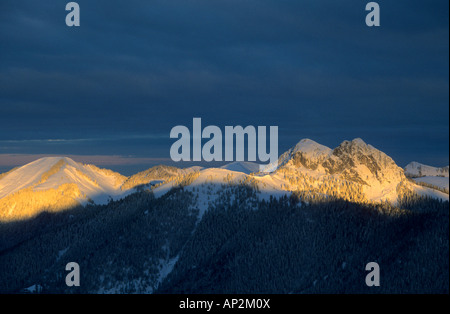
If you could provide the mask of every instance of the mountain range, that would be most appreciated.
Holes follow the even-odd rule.
[[[304,139],[281,155],[277,163],[265,166],[270,173],[260,172],[258,163],[234,162],[218,168],[191,167],[184,169],[160,165],[128,177],[112,171],[76,162],[66,157],[43,158],[0,175],[0,293],[290,293],[448,293],[449,281],[448,177],[441,176],[445,171],[431,171],[423,165],[400,168],[389,156],[360,139],[343,142],[333,150],[309,139]],[[382,271],[381,286],[376,288],[365,285],[365,265],[370,262],[378,262]],[[79,263],[82,284],[78,287],[68,287],[65,283],[67,263]]]
[[[128,177],[113,171],[79,163],[67,157],[53,157],[43,158],[0,175],[0,219],[4,221],[29,218],[43,211],[58,211],[80,205],[84,206],[89,203],[105,204],[112,200],[117,200],[145,188],[152,189],[155,196],[161,196],[190,177],[191,181],[188,185],[191,190],[197,186],[207,183],[218,186],[223,183],[234,184],[244,183],[252,185],[258,189],[263,199],[272,196],[288,195],[294,192],[329,195],[349,200],[363,202],[377,202],[388,201],[396,203],[400,195],[409,191],[442,199],[448,201],[448,167],[438,169],[413,162],[403,169],[395,164],[394,160],[381,151],[359,139],[344,141],[337,147],[332,149],[305,138],[279,157],[276,171],[274,165],[267,165],[265,170],[273,170],[269,174],[259,172],[259,165],[251,162],[234,162],[219,168],[192,167],[184,169],[168,166],[160,165]],[[206,202],[198,207],[209,207]],[[417,178],[425,175],[432,178]]]

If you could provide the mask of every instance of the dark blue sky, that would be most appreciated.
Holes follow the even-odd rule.
[[[28,155],[45,154],[101,156],[106,155],[120,156],[122,162],[109,162],[109,167],[128,174],[168,159],[172,141],[168,136],[172,127],[179,124],[191,127],[193,117],[201,117],[204,125],[255,125],[279,125],[279,150],[280,154],[303,138],[309,138],[333,148],[344,140],[359,137],[390,155],[401,167],[413,160],[436,166],[449,165],[449,5],[447,0],[415,1],[377,1],[381,8],[381,27],[369,28],[365,23],[367,1],[356,0],[342,1],[224,0],[104,1],[80,0],[82,26],[69,28],[65,24],[65,1],[1,0],[0,5],[0,170],[12,167],[11,154]]]

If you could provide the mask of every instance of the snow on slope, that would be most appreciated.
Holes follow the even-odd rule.
[[[256,163],[250,162],[232,162],[219,168],[237,172],[241,172],[247,174],[259,172],[259,169],[260,165]]]
[[[208,168],[194,167],[183,169],[166,166],[157,166],[127,178],[117,173],[90,165],[79,164],[69,158],[61,157],[43,158],[4,174],[0,178],[0,216],[7,216],[16,211],[20,215],[18,207],[26,208],[31,200],[24,200],[15,194],[24,190],[28,192],[55,191],[52,195],[55,205],[71,199],[83,205],[91,200],[98,204],[104,204],[110,199],[118,199],[135,192],[135,187],[156,180],[166,182],[153,189],[155,197],[159,197],[167,193],[172,187],[181,185],[198,195],[198,206],[201,216],[230,185],[245,184],[257,187],[259,199],[268,199],[272,196],[279,197],[297,191],[304,193],[316,193],[341,197],[354,201],[381,201],[388,200],[395,203],[399,191],[406,189],[414,190],[423,195],[429,195],[443,199],[448,199],[448,194],[442,193],[408,182],[402,169],[387,155],[360,139],[343,142],[333,150],[308,139],[304,139],[279,157],[277,171],[269,173],[258,173],[259,165],[251,162],[234,162],[219,168]],[[448,189],[448,177],[446,178],[421,178],[420,181]],[[428,168],[411,164],[411,169],[419,169],[428,173]],[[48,195],[40,195],[36,200],[45,203]],[[16,199],[10,199],[12,194]],[[36,204],[42,207],[46,204]]]
[[[449,166],[440,168],[424,165],[417,162],[412,162],[404,168],[405,175],[413,179],[418,185],[413,187],[416,192],[420,195],[426,195],[444,200],[448,200],[449,182]]]
[[[414,178],[414,182],[415,181],[419,183],[425,183],[430,185],[435,186],[439,188],[449,190],[449,178],[447,177],[425,176],[427,177],[424,177]]]
[[[257,185],[260,192],[260,198],[268,199],[270,195],[275,196],[287,195],[294,191],[332,195],[355,201],[371,201],[378,202],[387,200],[396,203],[400,192],[408,190],[416,190],[417,186],[406,179],[403,169],[396,164],[389,156],[358,138],[351,141],[345,141],[333,150],[308,139],[301,140],[298,144],[279,157],[277,170],[268,174],[264,173],[249,174],[242,167],[242,163],[233,163],[219,169],[212,168],[201,171],[199,177],[190,185],[193,187],[200,184],[215,184],[207,194],[214,194],[219,193],[221,183],[226,182],[238,183],[245,182]],[[155,196],[159,197],[167,192],[175,184],[171,182],[155,190]],[[431,196],[446,199],[439,193],[432,192]],[[430,190],[420,188],[419,192],[423,194]],[[203,208],[207,207],[208,202],[203,201]],[[206,199],[213,200],[212,195]],[[202,190],[201,195],[205,198]]]
[[[302,139],[294,148],[288,151],[292,154],[291,155],[296,153],[299,152],[303,153],[305,157],[311,160],[315,160],[319,161],[324,159],[329,156],[332,152],[333,151],[329,148],[314,141],[310,139]]]
[[[193,167],[182,169],[170,166],[159,165],[148,169],[131,176],[124,182],[121,188],[123,190],[127,190],[135,188],[144,185],[146,185],[154,181],[167,181],[179,176],[185,175],[199,171],[203,168],[196,166]]]
[[[434,176],[438,176],[449,177],[449,166],[444,167],[440,168],[429,166],[416,162],[411,162],[404,168],[405,172],[405,175],[412,177]]]
[[[84,204],[90,199],[99,204],[106,204],[110,198],[116,199],[124,196],[124,192],[119,189],[127,177],[125,177],[109,170],[100,169],[94,166],[80,164],[67,157],[48,157],[36,160],[9,173],[0,180],[0,199],[24,189],[31,188],[35,191],[46,191],[52,189],[56,189],[64,184],[74,184],[78,187],[81,197],[77,200],[82,204]]]
[[[398,196],[397,188],[407,181],[401,168],[397,166],[391,158],[374,147],[365,143],[362,139],[357,138],[351,141],[345,141],[333,150],[308,139],[300,141],[296,146],[289,150],[280,157],[278,173],[283,173],[287,176],[294,177],[301,177],[295,181],[301,185],[304,190],[307,182],[316,180],[308,185],[324,190],[324,183],[333,181],[335,193],[340,196],[348,195],[347,191],[342,192],[338,185],[349,183],[360,186],[367,200],[376,201],[389,200],[395,202]],[[287,189],[296,190],[295,184],[291,184],[288,178]],[[298,181],[303,179],[303,183]]]
[[[420,186],[416,186],[415,185],[414,190],[418,195],[422,196],[426,196],[430,197],[444,201],[449,201],[449,194],[444,193],[440,191],[431,188]]]
[[[295,158],[301,163],[303,162],[305,163],[301,165],[305,167],[305,168],[320,171],[321,169],[317,169],[324,160],[329,157],[332,152],[331,149],[312,140],[308,139],[303,139],[293,147],[281,155],[278,160],[276,165],[270,164],[265,167],[264,171],[268,172],[272,172],[276,171],[276,168],[279,168],[285,165],[291,160]]]
[[[366,144],[362,139],[358,138],[351,141],[345,141],[333,150],[332,155],[323,165],[330,174],[338,175],[345,179],[362,184],[365,195],[369,200],[376,201],[390,200],[395,203],[397,199],[397,189],[402,185],[406,185],[407,181],[402,169],[395,163],[393,159],[371,145]]]
[[[208,209],[209,205],[213,203],[222,190],[222,185],[228,183],[237,183],[246,178],[246,175],[241,172],[234,172],[229,170],[218,168],[208,168],[198,172],[198,177],[194,179],[192,183],[185,187],[186,190],[196,193],[198,195],[197,206],[199,210],[199,219],[203,216],[204,212]],[[170,191],[172,187],[176,186],[176,182],[172,181],[155,188],[153,191],[155,197],[160,197]]]
[[[4,177],[0,181],[0,199],[4,197],[9,194],[11,194],[20,190],[38,183],[44,173],[48,172],[52,166],[54,166],[59,160],[59,158],[53,157],[43,158],[30,163],[15,170],[9,173]]]
[[[199,220],[208,208],[215,203],[218,198],[234,185],[243,184],[251,184],[252,179],[258,187],[259,192],[257,196],[259,200],[269,200],[270,196],[276,197],[280,197],[284,195],[291,195],[290,191],[283,190],[282,187],[285,181],[281,180],[278,175],[272,176],[273,175],[256,176],[248,175],[240,171],[233,171],[221,168],[206,168],[199,172],[197,177],[188,185],[183,188],[191,192],[198,196],[196,206],[199,210]],[[153,189],[154,196],[158,198],[169,192],[171,188],[177,185],[174,181],[172,181]],[[235,196],[231,195],[231,202]]]

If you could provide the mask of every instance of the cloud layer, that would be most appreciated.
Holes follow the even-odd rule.
[[[69,29],[64,22],[66,1],[2,0],[0,9],[0,153],[126,155],[131,154],[145,158],[167,158],[170,146],[169,131],[175,125],[190,125],[193,117],[201,117],[206,124],[223,125],[278,125],[280,129],[280,152],[306,136],[333,148],[345,139],[360,137],[394,156],[400,165],[413,159],[438,165],[448,164],[449,82],[448,1],[378,1],[381,8],[381,27],[376,29],[365,26],[365,3],[360,1],[214,0],[128,1],[114,4],[109,1],[78,1],[81,8],[81,27]],[[75,141],[47,144],[27,140],[64,139]],[[74,142],[85,138],[99,139],[95,142]],[[153,137],[137,138],[143,134],[153,134]]]

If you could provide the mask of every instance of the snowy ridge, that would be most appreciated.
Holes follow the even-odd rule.
[[[232,171],[246,173],[244,174],[249,174],[259,172],[260,166],[259,164],[251,162],[232,162],[232,163],[225,165],[219,168]]]
[[[131,191],[123,191],[119,188],[127,178],[110,170],[102,169],[92,165],[86,165],[78,163],[67,157],[49,157],[39,159],[26,165],[9,172],[0,179],[0,220],[8,220],[30,218],[44,211],[58,211],[89,203],[105,204],[110,200],[116,200],[128,195]]]
[[[175,167],[162,165],[159,165],[138,173],[127,178],[121,187],[122,190],[127,190],[152,183],[153,181],[157,181],[162,182],[170,180],[178,176],[182,176],[199,171],[203,168],[196,166],[184,169],[180,169]]]
[[[426,176],[426,177],[413,178],[415,179],[413,180],[420,184],[422,183],[442,189],[448,191],[449,189],[449,178],[447,177]]]
[[[151,189],[156,197],[164,195],[174,187],[181,185],[198,196],[197,206],[200,210],[200,217],[228,186],[245,184],[256,188],[260,199],[268,199],[272,196],[278,197],[296,192],[311,194],[329,195],[358,202],[363,201],[374,202],[385,201],[396,202],[400,194],[406,191],[415,191],[420,194],[448,200],[448,169],[428,167],[415,163],[409,164],[407,173],[430,174],[447,174],[446,178],[440,177],[422,178],[416,182],[421,186],[406,178],[405,173],[389,156],[358,138],[351,141],[344,141],[337,147],[332,149],[305,138],[280,156],[277,169],[270,173],[258,172],[259,164],[249,162],[234,162],[219,168],[210,168],[194,167],[183,169],[163,165],[154,167],[127,178],[112,171],[78,163],[67,157],[52,157],[40,159],[11,171],[0,177],[0,219],[20,214],[20,210],[28,206],[26,200],[16,198],[35,195],[29,193],[51,192],[52,202],[45,203],[50,194],[43,194],[38,197],[39,205],[36,211],[62,203],[73,204],[73,201],[82,205],[92,202],[105,205],[111,199],[116,200],[136,192],[136,187]],[[433,185],[441,189],[433,190]]]
[[[303,139],[293,148],[288,152],[292,153],[290,155],[300,152],[304,154],[306,158],[319,161],[324,159],[329,156],[332,152],[332,150],[331,149],[312,140],[308,139]]]
[[[264,169],[265,172],[274,172],[278,168],[285,166],[291,160],[297,156],[300,159],[308,161],[302,166],[309,169],[314,168],[316,171],[317,166],[333,153],[331,149],[312,140],[308,139],[302,139],[302,140],[295,145],[295,146],[284,153],[280,156],[276,164],[271,164],[267,165]]]
[[[405,175],[412,177],[421,177],[430,176],[449,177],[449,166],[439,168],[426,165],[416,162],[411,162],[404,168],[405,172]]]
[[[445,200],[449,200],[449,167],[443,167],[439,168],[425,165],[417,162],[410,162],[404,169],[406,176],[414,180],[417,184],[413,189],[420,195],[427,195],[431,196],[435,198],[440,198]]]
[[[277,170],[269,174],[263,173],[248,174],[241,169],[241,163],[233,163],[219,169],[210,168],[202,170],[197,178],[186,188],[199,194],[201,212],[205,211],[222,188],[222,184],[245,184],[257,187],[261,199],[267,199],[271,196],[278,196],[289,195],[295,191],[335,196],[354,201],[367,201],[371,202],[390,201],[396,204],[400,190],[405,189],[413,190],[415,186],[409,183],[403,173],[403,169],[397,166],[390,157],[360,139],[345,141],[333,150],[308,139],[305,139],[279,157],[279,165]],[[155,196],[158,197],[164,194],[174,186],[174,181],[161,186],[154,190]],[[195,186],[211,185],[208,189],[195,189]],[[442,195],[433,194],[433,196],[442,197]]]
[[[23,189],[31,188],[35,191],[44,191],[52,189],[56,189],[63,184],[76,184],[80,191],[87,198],[78,200],[82,202],[91,199],[98,204],[103,204],[107,202],[109,197],[114,198],[122,195],[120,188],[126,177],[108,170],[104,170],[91,165],[85,165],[77,163],[71,159],[66,157],[50,157],[46,158],[42,158],[26,165],[8,174],[0,180],[0,199]]]

